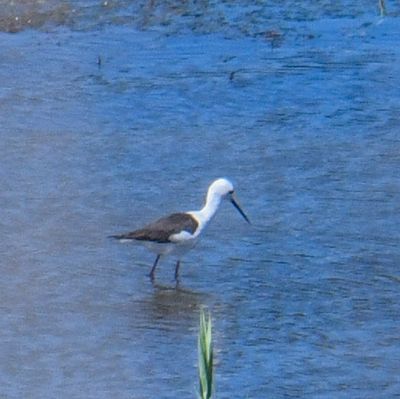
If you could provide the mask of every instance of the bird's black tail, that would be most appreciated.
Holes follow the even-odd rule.
[[[118,234],[114,235],[109,235],[107,238],[119,240],[124,240],[131,241],[135,238],[131,236],[133,235],[127,234]]]
[[[106,237],[110,239],[115,239],[119,240],[124,238],[124,235],[122,234],[119,234],[115,235],[110,235]]]

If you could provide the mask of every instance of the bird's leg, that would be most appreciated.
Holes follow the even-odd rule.
[[[154,275],[156,267],[161,256],[162,255],[158,254],[155,260],[150,273],[149,275],[151,280],[153,281],[154,279]]]
[[[180,260],[178,260],[176,264],[175,271],[175,280],[178,284],[179,282],[179,274]]]

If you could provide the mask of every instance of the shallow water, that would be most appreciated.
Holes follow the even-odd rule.
[[[7,398],[155,398],[195,397],[197,388],[197,334],[199,309],[205,305],[213,314],[216,357],[216,397],[283,398],[297,397],[328,398],[387,398],[399,395],[399,254],[400,195],[398,172],[400,166],[399,113],[400,57],[398,11],[388,4],[389,16],[379,19],[376,8],[366,9],[356,2],[336,9],[323,3],[299,9],[293,1],[258,9],[241,2],[234,8],[223,2],[201,9],[182,10],[173,1],[147,9],[153,3],[107,2],[108,12],[92,2],[77,2],[74,12],[68,2],[21,2],[21,16],[31,16],[31,21],[7,29],[14,15],[11,1],[1,17],[3,30],[19,32],[0,34],[0,131],[1,239],[0,396]],[[229,204],[224,204],[198,246],[184,258],[179,290],[173,284],[174,259],[164,259],[159,266],[155,287],[146,277],[155,258],[144,249],[108,241],[107,235],[132,229],[167,212],[199,208],[210,180],[224,175],[234,180],[240,202],[254,223],[250,228]],[[66,17],[55,18],[57,7],[62,5]],[[37,14],[43,16],[42,23],[33,23]]]

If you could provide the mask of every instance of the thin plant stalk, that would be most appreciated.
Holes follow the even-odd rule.
[[[385,0],[379,0],[379,2],[380,16],[382,17],[386,15],[386,11]]]
[[[199,376],[199,383],[200,399],[210,399],[213,391],[213,354],[212,331],[211,315],[206,316],[204,310],[201,310],[200,317],[200,328],[198,340]]]

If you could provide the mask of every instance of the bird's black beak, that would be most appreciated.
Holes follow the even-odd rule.
[[[238,211],[246,221],[247,223],[251,224],[250,221],[240,206],[232,194],[230,197],[230,200],[233,205]]]

